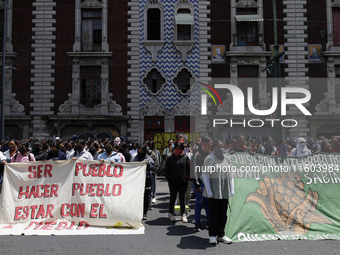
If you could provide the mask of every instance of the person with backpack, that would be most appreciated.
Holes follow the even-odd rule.
[[[36,161],[34,154],[30,153],[29,148],[29,142],[26,140],[22,140],[19,145],[18,148],[18,152],[14,154],[11,160],[11,163],[18,162],[23,162]]]
[[[213,244],[217,244],[217,242],[230,243],[233,241],[226,236],[225,237],[224,231],[227,220],[227,214],[228,202],[234,193],[234,184],[232,171],[216,171],[217,167],[215,170],[207,171],[202,173],[202,177],[205,185],[205,189],[203,195],[208,199],[209,209],[209,243]],[[212,147],[213,152],[205,158],[203,165],[205,169],[218,166],[227,170],[230,165],[230,161],[228,157],[224,155],[225,151],[223,143],[219,140],[214,140]]]

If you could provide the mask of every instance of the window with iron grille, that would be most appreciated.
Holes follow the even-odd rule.
[[[184,94],[188,93],[190,90],[190,79],[193,78],[189,71],[188,70],[184,68],[185,69],[182,69],[178,75],[174,80],[174,82],[179,90]]]
[[[83,10],[82,13],[82,51],[101,51],[102,37],[102,10]]]
[[[148,88],[151,93],[155,94],[160,90],[162,86],[165,82],[165,80],[161,75],[157,69],[153,68],[148,74],[146,78],[144,78],[143,82]]]
[[[82,67],[81,72],[81,104],[85,106],[85,108],[93,108],[97,105],[101,103],[101,68],[99,67]]]

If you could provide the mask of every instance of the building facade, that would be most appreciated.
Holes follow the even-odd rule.
[[[234,118],[238,121],[254,119],[254,115],[246,108],[245,116],[232,117],[232,94],[219,89],[222,105],[208,98],[208,111],[206,116],[200,116],[202,87],[219,83],[228,83],[236,85],[246,94],[247,87],[252,87],[254,108],[263,110],[271,107],[273,81],[270,77],[270,63],[274,41],[273,4],[271,0],[220,0],[210,1],[188,0],[139,0],[119,1],[97,0],[15,0],[7,0],[6,39],[5,116],[5,137],[12,138],[35,137],[39,138],[60,136],[67,139],[75,134],[96,137],[108,137],[123,136],[132,141],[142,141],[151,139],[158,133],[194,132],[219,137],[242,132],[248,135],[274,135],[276,131],[267,122],[261,129],[245,128],[241,130],[226,125],[213,128],[210,121],[214,118]],[[306,116],[296,107],[288,106],[286,119],[296,119],[299,124],[295,127],[282,129],[284,138],[321,135],[330,136],[340,132],[338,125],[340,116],[340,4],[339,0],[307,1],[285,0],[276,2],[277,26],[277,43],[285,53],[281,60],[281,87],[300,87],[310,90],[312,97],[305,105],[312,115]],[[0,0],[0,9],[3,18],[4,2]],[[264,116],[263,119],[276,117]]]

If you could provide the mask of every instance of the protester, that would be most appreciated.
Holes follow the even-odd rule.
[[[15,140],[10,140],[8,143],[9,150],[8,148],[7,152],[6,150],[4,154],[6,157],[7,162],[10,163],[11,161],[12,156],[17,152],[17,146],[15,142]]]
[[[74,148],[74,153],[72,154],[69,153],[67,156],[67,159],[71,159],[74,160],[78,159],[93,160],[91,153],[90,153],[84,149],[86,141],[82,139],[81,140],[77,140],[77,141]]]
[[[259,152],[260,153],[266,155],[271,155],[271,156],[275,155],[276,149],[274,145],[274,142],[272,138],[270,137],[269,137],[265,145],[266,146],[263,146]]]
[[[209,172],[206,172],[202,174],[204,181],[206,187],[203,194],[209,201],[209,243],[213,244],[217,244],[217,240],[224,243],[230,243],[233,241],[226,236],[225,237],[224,231],[226,224],[227,220],[227,216],[228,200],[232,197],[234,192],[234,188],[232,172],[228,171],[213,171]],[[204,163],[204,167],[207,168],[213,166],[219,166],[226,169],[230,166],[230,162],[226,158],[224,154],[225,152],[222,141],[215,140],[212,146],[213,151],[210,155],[205,158]]]
[[[174,153],[167,159],[165,166],[165,175],[167,180],[169,184],[170,193],[169,212],[169,217],[170,221],[174,222],[175,220],[174,213],[174,209],[177,193],[179,193],[180,209],[181,219],[184,224],[188,222],[185,212],[185,193],[187,188],[187,184],[190,172],[189,165],[189,158],[183,154],[184,147],[182,142],[176,142],[174,147]]]
[[[311,154],[311,151],[307,148],[306,141],[304,138],[300,137],[297,141],[297,143],[296,148],[295,148],[291,151],[291,155],[296,157],[300,157],[305,156]]]
[[[110,142],[107,142],[105,146],[105,152],[104,152],[98,156],[98,160],[101,162],[108,161],[111,163],[121,162],[120,158],[116,151],[115,151],[113,147],[114,143],[114,141]]]
[[[46,159],[47,159],[48,153],[47,151],[43,150],[43,145],[39,142],[35,142],[32,147],[32,153],[34,154],[36,161],[42,161]]]
[[[11,159],[11,163],[18,162],[23,162],[36,161],[34,156],[33,154],[29,152],[29,142],[25,140],[21,140],[21,141],[18,147],[18,152],[14,154],[12,158]]]
[[[146,179],[144,192],[143,213],[143,220],[147,220],[148,218],[147,213],[149,209],[149,199],[151,188],[151,176],[152,172],[156,170],[156,167],[152,158],[147,155],[147,146],[145,145],[141,145],[138,149],[138,153],[132,158],[132,162],[146,162],[147,164],[146,175]]]
[[[212,141],[211,137],[204,136],[200,138],[201,142],[199,146],[198,150],[192,158],[191,163],[192,172],[195,175],[195,179],[193,180],[195,188],[195,195],[196,199],[195,204],[195,231],[201,231],[201,211],[203,206],[206,213],[206,217],[207,221],[206,226],[208,226],[209,218],[208,200],[201,194],[204,190],[205,186],[201,178],[201,172],[196,172],[196,166],[202,167],[205,157],[209,155],[211,149]]]
[[[121,142],[119,145],[119,149],[118,152],[122,153],[126,161],[126,162],[130,162],[132,157],[130,153],[129,152],[127,144],[125,142]]]
[[[320,151],[326,153],[332,153],[333,151],[331,145],[328,140],[329,139],[324,139],[321,144]]]
[[[236,144],[233,142],[231,146],[228,150],[227,152],[231,153],[231,154],[235,152],[249,152],[249,150],[246,145],[246,140],[244,135],[243,134],[239,134],[236,139]]]
[[[49,160],[53,159],[54,161],[61,160],[66,160],[66,153],[62,152],[58,143],[57,142],[53,142],[50,147],[52,149],[48,152],[47,159],[48,160]]]
[[[276,150],[275,155],[278,156],[291,156],[291,154],[292,153],[288,152],[288,146],[286,141],[282,140],[281,140],[277,143],[279,144]]]

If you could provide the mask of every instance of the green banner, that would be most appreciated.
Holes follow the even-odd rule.
[[[308,239],[312,240],[323,239],[333,239],[340,240],[340,154],[314,154],[300,158],[296,157],[276,157],[257,154],[252,155],[248,153],[236,153],[228,155],[232,166],[228,169],[216,169],[216,171],[233,171],[235,195],[229,200],[228,219],[225,231],[226,235],[235,242],[276,240],[293,240]]]

